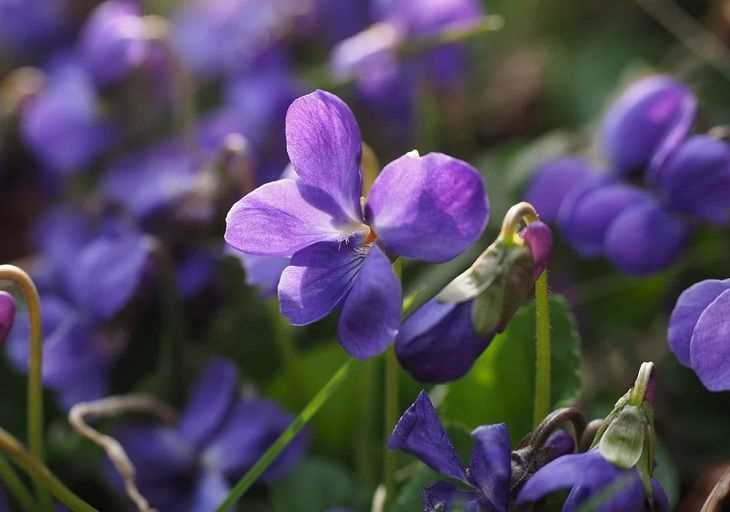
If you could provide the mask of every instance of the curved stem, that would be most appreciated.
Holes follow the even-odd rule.
[[[351,372],[353,364],[353,360],[348,359],[279,437],[267,450],[250,470],[238,481],[222,504],[217,508],[217,512],[224,512],[234,505],[259,478],[270,465],[335,392]]]
[[[549,413],[551,402],[551,347],[550,316],[548,296],[548,290],[547,271],[544,271],[539,277],[535,284],[536,320],[536,357],[534,410],[533,423],[536,427]]]
[[[573,427],[576,440],[580,440],[586,427],[586,421],[582,413],[577,409],[573,407],[569,407],[556,410],[552,412],[544,418],[534,431],[530,438],[530,444],[537,447],[542,446],[547,441],[551,434],[566,423],[570,423]]]
[[[533,222],[539,220],[539,216],[534,207],[529,203],[523,201],[512,206],[505,214],[499,236],[500,239],[507,243],[513,243],[520,239],[516,239],[521,224]]]
[[[23,446],[13,436],[0,427],[0,449],[8,453],[21,468],[34,480],[50,490],[53,495],[61,502],[74,512],[98,512],[96,509],[87,503],[68,488],[37,458],[23,448]]]
[[[27,512],[34,512],[36,507],[32,496],[11,465],[4,457],[0,457],[0,478],[2,478],[6,488],[15,499],[20,506]]]
[[[39,294],[33,281],[25,271],[13,265],[0,265],[0,280],[12,281],[21,291],[27,306],[30,325],[28,376],[27,403],[27,431],[30,453],[40,461],[43,461],[43,400],[42,377],[42,326]],[[36,482],[37,487],[36,491],[45,509],[50,509],[51,503],[47,493],[40,484]]]

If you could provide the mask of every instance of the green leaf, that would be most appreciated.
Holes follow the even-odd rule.
[[[531,430],[534,396],[535,352],[535,304],[529,304],[516,314],[505,331],[495,338],[465,377],[449,385],[449,390],[440,408],[442,419],[459,422],[470,428],[485,424],[504,422],[508,424],[514,444]],[[581,387],[580,366],[580,340],[573,315],[564,299],[554,296],[550,300],[550,311],[552,326],[552,374],[552,407],[558,407],[574,402],[579,396]]]
[[[425,488],[440,480],[444,480],[442,476],[424,465],[418,463],[418,468],[408,482],[402,488],[395,502],[388,512],[411,512],[423,509],[423,492]]]
[[[303,461],[286,477],[275,482],[272,487],[273,512],[296,512],[325,511],[330,508],[356,505],[356,486],[351,476],[345,467],[317,458],[312,458]]]
[[[646,423],[639,407],[627,404],[619,413],[617,417],[609,424],[599,443],[599,449],[604,458],[616,465],[625,469],[629,469],[635,466],[639,460],[644,450],[644,442],[646,438]]]

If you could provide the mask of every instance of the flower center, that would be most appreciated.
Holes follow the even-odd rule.
[[[364,243],[366,245],[368,245],[372,243],[377,239],[377,235],[374,230],[370,227],[368,235]]]

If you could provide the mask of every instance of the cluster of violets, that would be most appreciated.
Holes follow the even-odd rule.
[[[693,229],[702,224],[725,225],[730,219],[730,146],[711,132],[707,134],[694,133],[698,101],[688,87],[668,76],[651,76],[631,84],[609,108],[604,115],[598,137],[599,163],[580,156],[566,156],[549,161],[539,168],[526,193],[526,200],[534,204],[543,219],[557,224],[564,238],[582,257],[604,256],[624,272],[635,275],[646,275],[665,269],[678,258]]]

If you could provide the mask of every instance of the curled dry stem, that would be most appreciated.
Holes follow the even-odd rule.
[[[176,413],[173,409],[150,396],[140,395],[113,396],[90,402],[80,403],[71,408],[68,418],[71,425],[78,433],[102,448],[110,459],[123,480],[126,493],[140,512],[156,512],[140,492],[135,481],[136,470],[120,443],[115,439],[92,428],[88,423],[89,417],[109,417],[131,412],[140,412],[155,415],[165,422],[171,423],[175,421]]]
[[[707,499],[699,512],[719,512],[724,509],[723,507],[730,503],[730,469],[723,474],[723,475],[719,481],[715,485]]]

